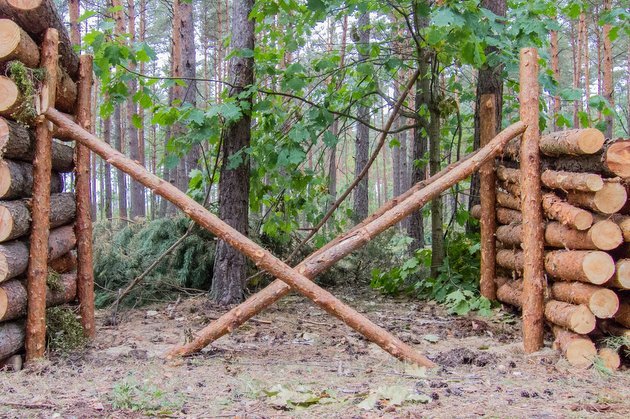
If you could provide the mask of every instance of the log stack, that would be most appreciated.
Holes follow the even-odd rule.
[[[575,129],[543,135],[540,140],[541,172],[544,254],[544,266],[547,282],[545,293],[544,319],[555,337],[554,347],[559,348],[572,365],[589,366],[597,356],[612,369],[619,368],[619,355],[603,346],[598,349],[596,345],[598,338],[611,335],[630,336],[630,291],[630,254],[630,216],[628,196],[630,177],[630,140],[606,141],[600,131],[593,129]],[[524,299],[522,275],[524,267],[522,244],[523,232],[521,209],[521,175],[519,159],[520,143],[518,138],[507,145],[501,160],[496,161],[496,249],[496,296],[500,302],[521,308]],[[481,206],[473,208],[473,216],[481,220]]]
[[[48,105],[72,115],[79,115],[78,108],[86,104],[81,97],[81,87],[84,83],[83,95],[89,95],[92,83],[91,74],[86,83],[81,71],[81,61],[74,51],[67,32],[52,0],[0,0],[0,65],[4,70],[0,79],[0,184],[0,365],[21,365],[21,355],[26,345],[26,361],[40,356],[43,351],[43,332],[45,324],[39,314],[34,316],[31,310],[73,302],[85,287],[77,278],[77,271],[92,271],[91,266],[86,267],[80,249],[77,256],[77,244],[85,234],[85,210],[78,201],[86,202],[64,185],[64,179],[72,179],[83,164],[77,162],[75,149],[59,141],[64,139],[48,123],[24,117],[23,109],[45,110]],[[29,79],[27,83],[7,70],[16,66],[25,70],[20,77],[38,73],[37,69],[45,69],[45,80]],[[48,269],[39,270],[32,267],[37,259],[45,269],[47,259]],[[50,188],[42,186],[41,180],[50,177]],[[29,338],[37,351],[29,354]],[[34,89],[29,92],[24,90],[29,86]]]

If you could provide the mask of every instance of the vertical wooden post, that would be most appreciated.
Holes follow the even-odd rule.
[[[528,126],[522,137],[520,154],[521,184],[521,208],[523,220],[522,245],[524,252],[523,289],[523,332],[524,348],[527,353],[535,352],[541,348],[543,344],[544,289],[545,285],[544,262],[544,251],[542,201],[540,173],[540,156],[539,147],[540,135],[538,122],[539,116],[538,56],[536,48],[523,48],[520,53],[520,118]]]
[[[481,258],[480,289],[481,295],[491,300],[496,300],[495,270],[496,244],[495,240],[496,226],[496,198],[494,161],[490,160],[479,169],[480,179],[481,229]],[[480,147],[484,146],[497,135],[496,107],[496,94],[483,94],[480,99]]]
[[[92,233],[90,175],[90,151],[84,145],[77,143],[75,149],[75,163],[76,179],[75,183],[76,201],[76,211],[75,232],[77,240],[77,295],[80,307],[81,322],[86,336],[93,337],[95,333],[94,320],[94,283],[92,245]],[[76,116],[78,124],[88,131],[92,132],[92,94],[93,78],[92,74],[93,60],[92,56],[84,55],[80,57],[79,79]]]
[[[33,165],[32,216],[27,286],[28,305],[25,341],[26,357],[27,361],[43,357],[45,350],[46,314],[46,292],[49,226],[51,170],[52,124],[41,115],[36,124],[36,139]],[[40,66],[46,70],[46,79],[43,84],[40,96],[40,105],[42,113],[54,105],[57,79],[59,35],[56,29],[48,29],[44,36],[41,49],[41,59]]]

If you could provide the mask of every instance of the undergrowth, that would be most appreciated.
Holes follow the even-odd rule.
[[[74,307],[64,306],[58,306],[47,309],[46,314],[46,327],[47,343],[49,350],[62,354],[66,354],[82,348],[87,344],[87,339],[84,334],[82,326]]]
[[[45,79],[46,73],[45,69],[39,68],[31,69],[27,67],[22,63],[18,61],[12,61],[7,64],[6,72],[9,78],[13,80],[18,88],[22,97],[22,103],[12,116],[16,121],[27,124],[31,122],[37,115],[37,111],[34,103],[40,83]]]
[[[113,409],[126,409],[141,412],[148,415],[163,416],[169,416],[180,410],[183,404],[182,400],[175,400],[166,392],[154,385],[144,384],[140,384],[132,379],[125,379],[115,385],[110,396]]]
[[[127,284],[145,271],[156,259],[184,234],[190,224],[187,218],[166,218],[131,224],[117,229],[109,222],[95,223],[94,234],[94,268],[97,291],[96,303],[98,307],[106,306],[114,300],[119,289],[124,288]],[[129,296],[122,303],[148,302],[160,299],[186,288],[206,290],[210,287],[214,260],[215,246],[214,236],[205,230],[195,227],[192,234],[187,238],[159,264]]]
[[[429,275],[431,264],[431,248],[426,248],[419,250],[412,256],[402,261],[396,266],[390,269],[383,270],[379,268],[372,270],[371,286],[387,294],[407,294],[423,299],[433,300],[446,306],[451,313],[462,315],[475,311],[482,315],[489,315],[492,307],[491,302],[479,294],[479,272],[480,247],[478,234],[466,234],[462,232],[453,232],[445,239],[446,255],[443,265],[438,268],[438,275],[434,278]],[[404,245],[404,239],[399,239]]]

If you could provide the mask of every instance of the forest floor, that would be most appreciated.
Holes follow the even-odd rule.
[[[593,369],[575,370],[550,348],[528,357],[521,350],[519,321],[512,315],[498,310],[491,318],[450,316],[439,306],[421,301],[384,297],[371,290],[353,291],[337,288],[332,291],[440,364],[441,369],[427,370],[406,366],[299,296],[289,296],[231,335],[223,338],[200,354],[176,363],[165,362],[161,357],[172,346],[182,342],[189,330],[196,330],[225,311],[211,304],[204,296],[126,311],[119,326],[105,326],[107,316],[102,311],[98,317],[98,336],[85,353],[65,357],[55,356],[33,369],[16,373],[0,373],[0,417],[143,417],[149,415],[204,417],[472,417],[476,416],[513,417],[630,417],[630,375],[626,370],[607,375]]]

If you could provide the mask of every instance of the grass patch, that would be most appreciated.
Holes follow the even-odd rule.
[[[47,337],[47,343],[49,350],[63,354],[67,354],[82,348],[87,344],[87,339],[84,334],[82,326],[78,316],[73,308],[66,306],[50,307],[46,313],[46,319],[47,327],[46,331]]]

